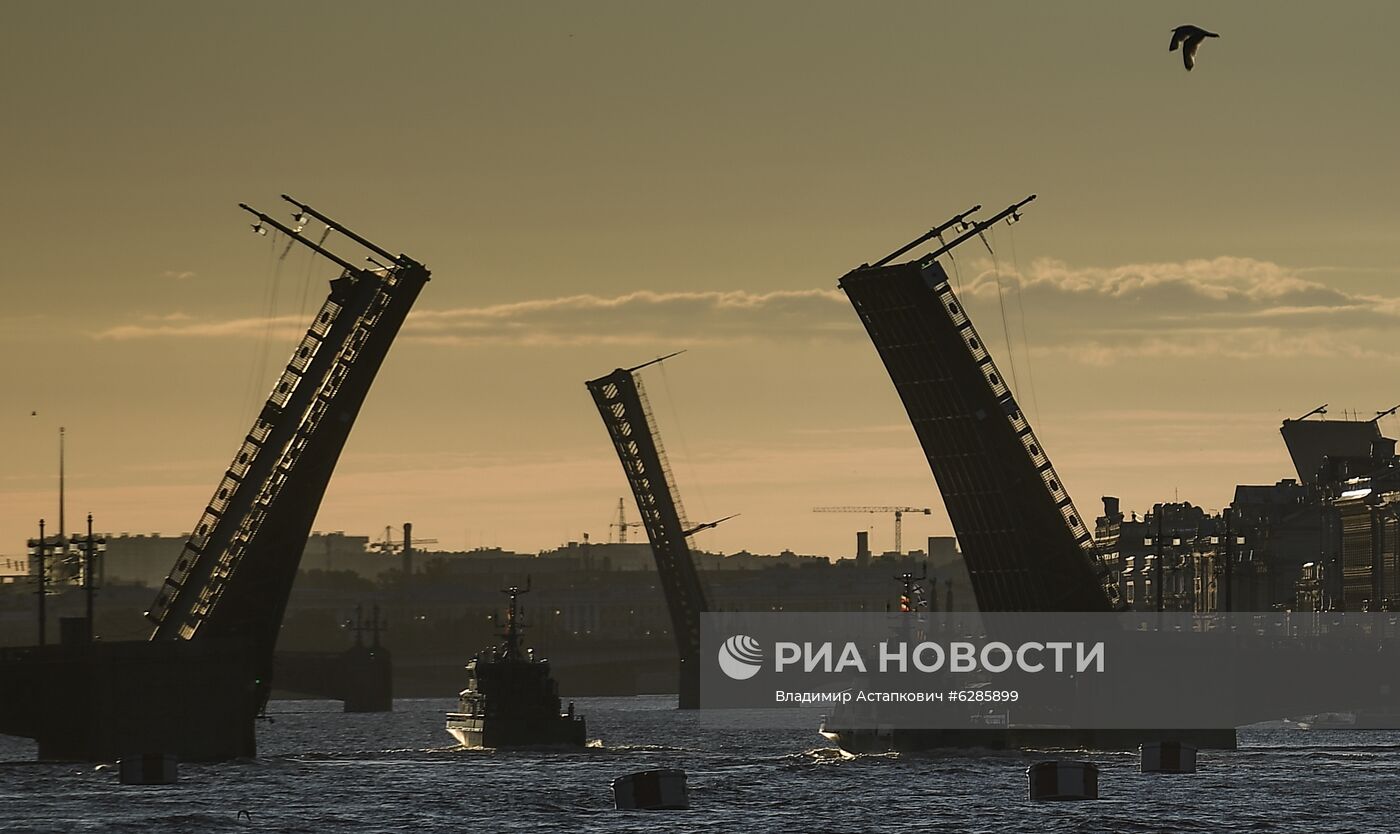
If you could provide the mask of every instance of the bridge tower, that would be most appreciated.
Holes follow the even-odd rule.
[[[984,611],[1098,611],[1116,608],[1116,591],[1104,582],[1105,571],[1088,530],[1021,409],[955,293],[938,258],[1001,221],[1014,222],[1034,195],[983,222],[968,221],[976,206],[873,264],[857,267],[838,281],[865,327],[899,394],[927,459],[962,548],[978,607]],[[933,252],[902,264],[891,261],[934,238],[942,245]],[[950,230],[961,235],[945,245],[942,235]]]

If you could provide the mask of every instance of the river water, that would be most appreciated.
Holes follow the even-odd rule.
[[[1078,754],[1101,765],[1099,802],[1033,803],[1026,799],[1025,767],[1045,754],[841,756],[812,729],[726,729],[694,714],[675,711],[673,697],[578,699],[598,746],[572,753],[466,751],[455,748],[441,726],[453,700],[400,700],[391,714],[343,714],[339,702],[277,701],[269,706],[273,722],[259,722],[260,757],[254,761],[211,765],[183,764],[178,786],[122,787],[112,767],[35,763],[32,743],[0,736],[0,830],[8,832],[449,832],[542,831],[887,832],[1370,832],[1400,830],[1400,732],[1244,730],[1238,752],[1203,751],[1197,775],[1139,774],[1136,754]],[[613,809],[609,782],[617,776],[655,767],[681,767],[688,772],[692,810],[683,812],[620,812]]]

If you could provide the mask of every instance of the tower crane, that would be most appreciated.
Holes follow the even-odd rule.
[[[829,506],[825,507],[814,507],[812,512],[859,513],[894,513],[894,543],[896,553],[902,554],[902,518],[905,513],[931,514],[931,509],[905,506]]]
[[[403,592],[407,593],[408,583],[412,581],[414,573],[413,558],[417,544],[434,544],[438,542],[436,538],[420,539],[412,537],[413,523],[404,523],[402,528],[403,534],[401,541],[394,541],[392,537],[392,528],[386,526],[384,541],[370,543],[369,547],[386,555],[401,554],[401,567],[405,581]]]
[[[621,496],[618,500],[617,511],[617,521],[609,525],[611,541],[611,531],[616,529],[618,536],[618,543],[623,544],[627,543],[627,532],[629,528],[644,526],[642,521],[632,522],[627,522],[625,516],[625,499]]]
[[[400,540],[394,538],[392,527],[388,526],[384,527],[384,538],[379,541],[371,542],[367,547],[388,555],[402,552],[406,545],[413,546],[424,544],[435,544],[439,541],[435,538],[411,538],[412,524],[405,524],[405,537]]]

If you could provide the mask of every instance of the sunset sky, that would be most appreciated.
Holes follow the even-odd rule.
[[[426,262],[434,275],[377,379],[324,501],[316,528],[374,535],[405,521],[447,549],[491,544],[529,552],[583,536],[603,541],[626,483],[583,381],[678,348],[689,352],[643,374],[691,518],[739,517],[697,538],[705,549],[850,555],[856,530],[872,527],[875,548],[892,547],[891,519],[811,513],[816,504],[905,504],[937,508],[905,524],[906,545],[952,530],[894,388],[835,280],[977,202],[991,212],[1036,192],[1023,222],[958,251],[957,272],[971,315],[1009,376],[1008,341],[1021,400],[1082,514],[1092,519],[1106,493],[1138,512],[1173,496],[1216,509],[1236,485],[1293,476],[1277,425],[1324,402],[1370,416],[1399,402],[1400,102],[1394,91],[1395,3],[703,3],[7,3],[0,37],[3,258],[0,262],[0,555],[18,555],[41,517],[57,518],[57,427],[68,427],[70,527],[91,510],[101,530],[176,534],[191,528],[336,269],[250,233],[239,200],[286,218],[285,191],[387,247]],[[1215,31],[1189,74],[1167,49],[1171,29],[1187,22]]]

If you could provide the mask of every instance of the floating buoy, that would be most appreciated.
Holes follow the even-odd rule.
[[[1042,761],[1027,767],[1029,798],[1036,801],[1067,800],[1098,800],[1098,766],[1090,762],[1072,761]]]
[[[1197,748],[1188,744],[1172,741],[1142,744],[1140,748],[1141,772],[1180,773],[1195,773],[1197,769]]]
[[[136,755],[123,757],[119,762],[120,780],[121,784],[144,785],[156,785],[175,784],[178,780],[178,771],[177,758],[174,754],[162,753],[144,753]]]
[[[688,810],[688,796],[685,770],[669,768],[644,771],[617,778],[612,783],[616,809],[621,810]]]

